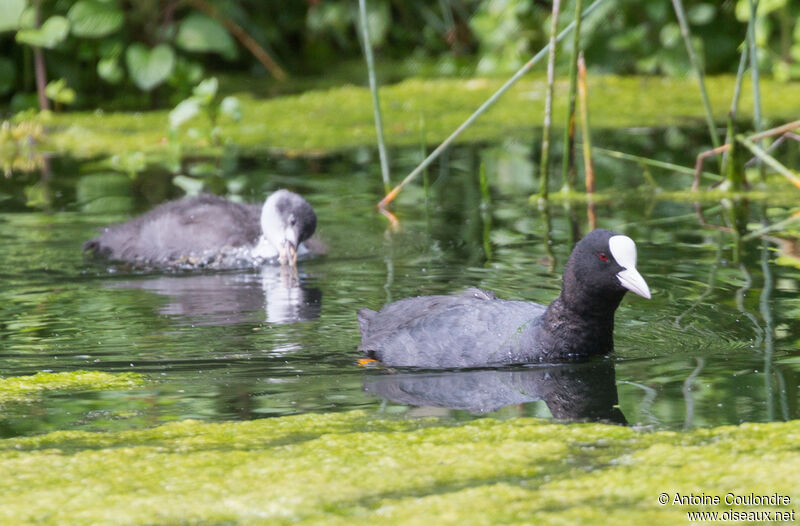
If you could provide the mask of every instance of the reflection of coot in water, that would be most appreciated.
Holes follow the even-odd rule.
[[[366,378],[364,388],[368,392],[377,394],[393,402],[413,406],[429,406],[465,410],[478,414],[491,412],[508,405],[539,401],[544,401],[555,419],[604,421],[625,424],[626,420],[618,405],[618,399],[613,361],[600,360],[585,363],[541,366],[510,370],[485,370],[390,374]]]
[[[166,315],[190,318],[187,322],[197,325],[232,325],[244,322],[257,322],[265,320],[271,323],[288,323],[316,319],[320,316],[322,292],[304,283],[305,276],[293,274],[283,267],[263,266],[260,272],[203,274],[162,276],[148,279],[110,282],[107,286],[114,288],[137,289],[152,291],[169,298],[169,302],[161,307],[161,312]]]

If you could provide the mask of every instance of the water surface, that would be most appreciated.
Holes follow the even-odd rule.
[[[80,246],[103,225],[124,220],[176,194],[167,173],[154,169],[131,181],[70,159],[54,159],[48,187],[54,205],[44,212],[25,206],[25,187],[38,182],[39,173],[7,181],[0,216],[0,355],[2,376],[78,370],[133,371],[148,375],[147,387],[129,391],[48,395],[36,404],[7,404],[0,419],[0,435],[7,437],[64,429],[114,429],[147,426],[178,419],[227,420],[361,408],[378,415],[436,416],[452,419],[529,415],[564,419],[599,418],[662,430],[798,418],[798,374],[800,367],[798,308],[799,270],[778,263],[780,243],[756,239],[735,250],[733,234],[701,225],[690,202],[663,199],[653,185],[670,190],[689,188],[690,178],[674,174],[644,173],[639,166],[603,159],[597,161],[598,189],[615,197],[597,207],[598,226],[622,231],[638,242],[640,270],[654,294],[650,301],[628,294],[617,314],[615,357],[581,365],[521,367],[467,372],[396,371],[358,367],[356,310],[413,295],[451,293],[473,285],[492,290],[500,297],[548,303],[559,293],[560,273],[574,240],[587,229],[586,205],[554,203],[547,212],[530,204],[528,196],[536,191],[534,147],[511,139],[502,144],[458,146],[428,172],[428,192],[421,183],[405,189],[395,207],[403,230],[392,234],[374,208],[381,192],[375,153],[366,149],[309,159],[266,158],[241,160],[234,171],[240,197],[256,202],[280,186],[301,192],[318,211],[320,237],[331,247],[328,256],[300,263],[296,286],[287,288],[279,269],[273,267],[219,272],[166,272],[111,266],[85,257]],[[672,129],[620,133],[605,140],[619,147],[691,166],[694,131]],[[778,201],[751,203],[744,214],[751,224],[785,215],[789,209]],[[421,155],[416,149],[392,152],[397,176],[411,168]],[[720,203],[705,203],[708,221],[721,224]],[[480,164],[485,163],[489,193],[481,191]]]

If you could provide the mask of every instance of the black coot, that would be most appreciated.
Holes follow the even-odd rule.
[[[225,261],[240,261],[256,263],[277,258],[282,263],[295,264],[298,255],[309,251],[304,242],[310,238],[316,227],[316,216],[311,206],[300,196],[287,190],[278,190],[268,197],[263,206],[237,203],[215,195],[203,195],[164,203],[145,214],[125,223],[105,228],[100,235],[84,244],[84,249],[114,260],[159,267],[208,265]]]
[[[613,352],[614,313],[627,290],[650,299],[650,290],[636,268],[636,245],[629,237],[606,230],[596,230],[586,236],[575,246],[565,267],[561,294],[547,307],[531,302],[496,299],[491,292],[472,289],[459,296],[427,296],[408,298],[386,305],[378,312],[363,308],[357,313],[362,339],[359,350],[389,366],[436,368],[457,368],[540,362],[565,362]]]

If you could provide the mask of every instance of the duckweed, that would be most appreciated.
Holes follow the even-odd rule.
[[[246,94],[239,94],[244,118],[240,123],[221,122],[220,136],[242,146],[243,152],[276,151],[286,154],[312,154],[376,143],[369,90],[363,87],[344,86],[259,101]],[[411,79],[381,88],[387,141],[396,146],[418,145],[422,126],[428,142],[438,144],[504,83],[503,79]],[[704,113],[694,80],[650,77],[593,76],[590,80],[590,109],[594,128],[613,128],[635,126],[668,126],[700,121]],[[142,113],[81,112],[52,115],[47,120],[51,147],[74,156],[85,157],[141,151],[153,156],[167,155],[170,147],[167,137],[167,110]],[[512,132],[524,135],[542,122],[545,79],[539,75],[521,81],[460,137],[461,141],[500,140]],[[796,84],[762,80],[763,114],[779,123],[800,112],[800,101]],[[734,78],[729,76],[707,78],[708,90],[719,120],[723,120],[733,93]],[[186,149],[214,154],[215,148],[201,141],[192,142],[187,139]],[[555,100],[554,122],[563,122],[558,116],[565,111],[564,97]],[[739,113],[744,116],[751,110],[747,83]],[[557,86],[559,92],[566,91],[566,79],[560,79]]]
[[[76,371],[72,372],[51,373],[41,372],[34,375],[0,378],[0,408],[4,403],[15,402],[31,402],[37,400],[43,393],[59,391],[117,390],[123,390],[132,388],[142,385],[145,381],[144,376],[134,373],[119,373],[115,374],[96,371]]]
[[[150,429],[107,433],[68,431],[0,441],[0,522],[20,524],[321,524],[575,524],[590,523],[637,524],[688,524],[686,512],[701,509],[727,511],[731,506],[696,507],[657,503],[659,493],[727,494],[784,494],[792,499],[790,507],[734,509],[790,510],[800,496],[800,422],[756,424],[690,431],[645,433],[629,428],[597,424],[562,424],[527,418],[509,420],[483,419],[455,425],[434,420],[382,420],[358,411],[332,414],[311,414],[237,423],[177,422]]]

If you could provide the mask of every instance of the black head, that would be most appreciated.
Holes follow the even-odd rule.
[[[588,234],[574,247],[564,272],[564,281],[562,291],[562,299],[571,307],[579,309],[586,308],[610,308],[611,315],[627,290],[649,299],[650,295],[649,288],[636,268],[637,253],[635,243],[628,237],[608,230],[598,229]]]

